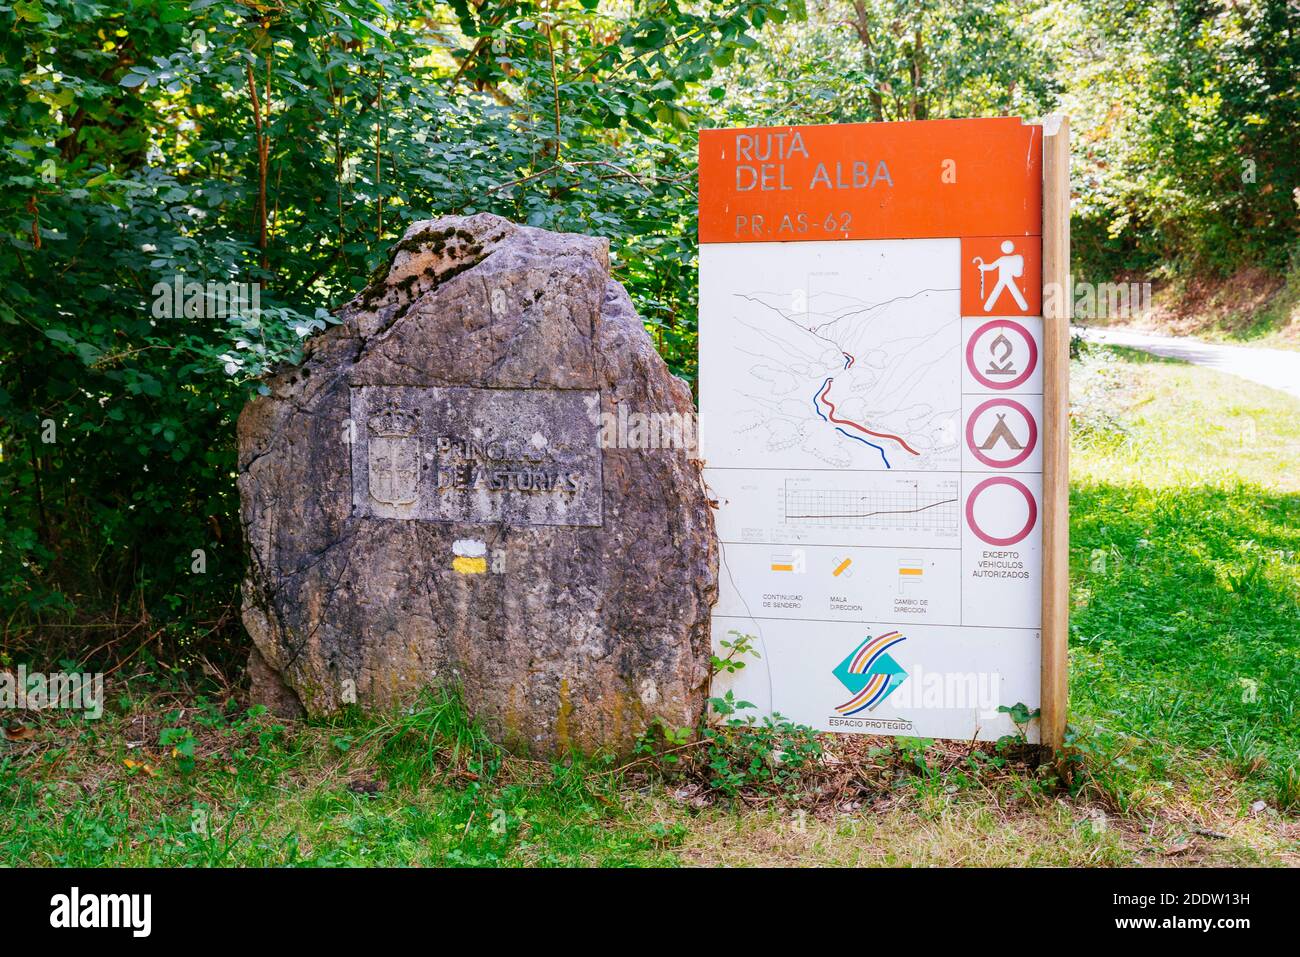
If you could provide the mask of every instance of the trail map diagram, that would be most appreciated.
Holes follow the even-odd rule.
[[[703,425],[708,463],[723,467],[758,448],[770,457],[769,467],[925,471],[959,469],[961,404],[958,355],[960,347],[959,242],[952,240],[883,240],[848,244],[832,242],[802,243],[798,258],[778,244],[702,247],[701,258],[711,260],[701,274],[718,280],[701,284],[701,313],[727,325],[725,336],[710,335],[702,345],[725,344],[726,356],[718,356],[733,374],[700,383],[702,390],[714,390],[702,404],[715,412]]]
[[[713,676],[711,694],[732,693],[762,716],[780,715],[826,732],[992,740],[1017,732],[1012,705],[1037,708],[1044,688],[1044,525],[1061,519],[1059,498],[1048,511],[1043,470],[1061,435],[1045,431],[1045,387],[1064,370],[1045,345],[1043,127],[1011,118],[700,131],[698,443],[719,546],[718,592],[710,627],[715,654],[725,655],[738,634],[752,637],[757,658],[743,669]],[[891,181],[871,179],[887,160]]]

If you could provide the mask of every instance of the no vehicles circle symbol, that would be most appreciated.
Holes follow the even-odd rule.
[[[975,458],[985,465],[994,468],[1011,468],[1024,462],[1033,452],[1037,442],[1038,428],[1033,416],[1023,404],[1008,398],[993,398],[979,405],[969,416],[966,427],[966,444]],[[1013,410],[1023,418],[1027,428],[1027,436],[1022,444],[1015,434],[1020,430],[1014,430],[1005,423],[1005,414],[997,413],[997,423],[984,430],[985,434],[982,440],[977,441],[976,428],[982,414],[994,408],[1007,408]],[[1012,451],[1020,450],[1011,458],[1002,460],[984,453],[1000,444],[1005,445]]]
[[[1037,521],[1037,505],[1031,492],[1024,484],[1015,479],[1004,476],[995,476],[980,482],[971,492],[966,501],[965,512],[966,521],[972,532],[985,543],[993,546],[1004,547],[1017,544],[1029,535]],[[975,516],[975,507],[977,499],[990,488],[999,485],[1010,486],[1023,496],[1027,509],[1027,518],[1023,527],[1012,535],[1005,537],[993,536],[978,525]]]
[[[1038,349],[1033,337],[1020,323],[1007,319],[994,319],[981,325],[968,340],[966,351],[966,363],[973,377],[981,384],[995,390],[1007,390],[1020,386],[1029,379],[1037,365]],[[986,334],[996,330],[1000,334],[989,342],[987,367],[982,371],[976,359],[976,348]],[[1025,351],[1017,350],[1013,342],[1002,334],[1003,329],[1017,334],[1025,344]]]

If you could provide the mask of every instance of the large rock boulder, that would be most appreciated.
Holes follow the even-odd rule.
[[[625,752],[655,717],[678,727],[696,722],[704,705],[709,661],[709,612],[716,595],[717,546],[698,461],[682,444],[694,433],[691,394],[658,357],[624,289],[609,277],[607,240],[518,226],[490,214],[416,222],[393,249],[390,264],[340,314],[342,324],[308,341],[303,363],[268,380],[269,394],[251,401],[239,417],[239,485],[249,561],[242,618],[256,646],[250,666],[254,697],[282,712],[330,713],[347,704],[390,706],[426,684],[454,685],[499,741],[533,753],[604,749]]]

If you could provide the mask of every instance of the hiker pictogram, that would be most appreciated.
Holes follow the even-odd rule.
[[[1028,305],[1015,280],[1023,276],[1025,269],[1024,257],[1018,254],[1014,255],[1015,245],[1009,240],[1004,240],[1000,246],[1003,255],[987,264],[979,255],[972,260],[979,270],[980,296],[984,300],[985,288],[985,273],[997,269],[997,280],[992,291],[983,302],[983,310],[990,313],[1004,290],[1009,292],[1020,310],[1028,310]]]
[[[961,307],[964,316],[988,316],[1039,315],[1042,306],[1041,245],[1034,236],[998,235],[966,238],[962,239],[961,272]]]

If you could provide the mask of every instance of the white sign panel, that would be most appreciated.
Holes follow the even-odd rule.
[[[714,694],[730,690],[759,710],[828,731],[992,740],[1019,730],[1003,707],[1038,707],[1040,688],[1042,437],[1042,324],[1036,274],[1039,238],[952,237],[706,242],[700,248],[700,436],[722,549],[720,596],[712,618],[715,653],[725,655],[720,642],[747,634],[760,657],[715,680]],[[731,131],[716,131],[707,142],[724,141]]]

